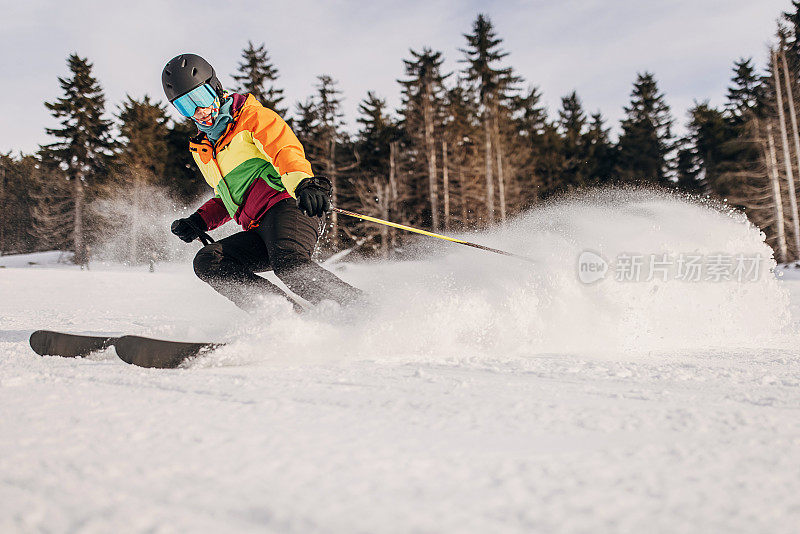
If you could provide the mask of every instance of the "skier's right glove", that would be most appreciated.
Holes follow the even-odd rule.
[[[297,200],[297,206],[310,217],[317,216],[322,216],[326,212],[330,210],[331,204],[332,184],[328,178],[321,176],[310,177],[303,179],[297,186],[295,190],[295,196]]]
[[[200,235],[208,230],[207,225],[199,214],[200,213],[194,213],[188,217],[175,220],[171,226],[171,232],[184,241],[189,243],[198,238]]]

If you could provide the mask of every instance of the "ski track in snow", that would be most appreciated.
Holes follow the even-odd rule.
[[[575,277],[574,260],[585,246],[611,258],[620,251],[764,252],[763,236],[739,219],[670,198],[631,195],[609,208],[602,198],[568,202],[542,209],[494,234],[471,235],[470,239],[537,258],[535,267],[448,245],[426,250],[430,258],[412,262],[339,266],[339,275],[369,290],[374,300],[363,315],[326,305],[302,317],[291,316],[282,302],[267,301],[258,317],[244,314],[193,277],[190,264],[158,266],[158,272],[96,265],[88,272],[68,267],[0,268],[0,532],[433,532],[796,532],[800,519],[800,280],[776,280],[768,275],[754,284],[603,283],[583,287]],[[27,345],[28,334],[41,327],[83,333],[133,333],[173,339],[232,343],[177,370],[140,369],[121,363],[110,348],[86,359],[38,358]]]

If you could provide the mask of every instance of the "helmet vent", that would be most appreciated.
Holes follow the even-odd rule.
[[[193,68],[192,71],[192,77],[196,76],[197,72],[197,68]]]
[[[181,67],[186,67],[187,62],[186,58],[182,58],[181,65]]]
[[[171,76],[171,71],[170,71],[166,69],[163,71],[169,76]]]

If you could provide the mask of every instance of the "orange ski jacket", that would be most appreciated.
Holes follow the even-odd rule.
[[[232,218],[246,230],[255,227],[268,209],[282,199],[293,197],[295,188],[303,179],[313,176],[311,165],[306,158],[302,145],[284,120],[272,110],[264,107],[251,95],[232,94],[234,100],[231,111],[233,119],[215,145],[201,132],[190,140],[190,148],[193,157],[206,181],[214,190],[215,196],[200,207],[198,212],[210,230],[219,226]]]

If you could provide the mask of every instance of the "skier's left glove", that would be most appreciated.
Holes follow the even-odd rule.
[[[307,216],[321,216],[326,212],[330,210],[331,204],[332,185],[329,179],[323,176],[317,176],[304,179],[296,186],[295,195],[297,201],[297,205]]]

